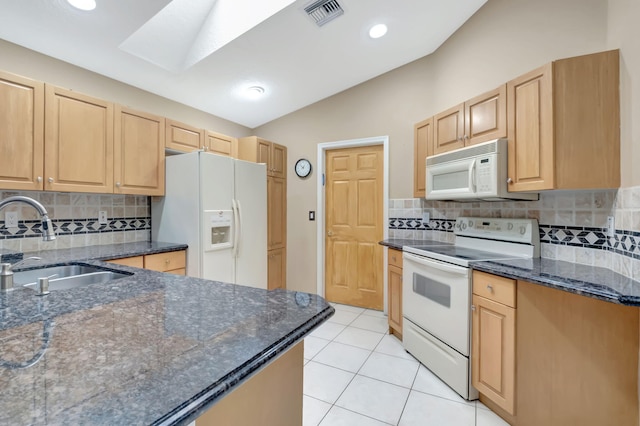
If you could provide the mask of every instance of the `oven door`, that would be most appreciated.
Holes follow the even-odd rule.
[[[470,274],[467,268],[404,252],[403,257],[403,315],[409,320],[465,356],[469,357],[470,307]]]

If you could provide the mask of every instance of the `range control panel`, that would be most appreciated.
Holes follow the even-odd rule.
[[[456,235],[515,242],[530,244],[539,238],[538,224],[536,219],[517,219],[495,218],[459,217],[456,221],[454,232]]]

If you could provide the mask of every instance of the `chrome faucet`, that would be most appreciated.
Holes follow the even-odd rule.
[[[41,257],[29,257],[13,264],[7,263],[0,263],[0,291],[5,292],[9,291],[13,289],[13,282],[14,268],[21,265],[30,260],[41,260]]]
[[[52,241],[56,239],[52,223],[48,215],[47,211],[43,205],[37,201],[29,197],[23,196],[12,196],[0,201],[0,210],[6,206],[13,203],[20,202],[25,203],[32,206],[38,211],[41,216],[42,232],[44,242],[45,241]]]

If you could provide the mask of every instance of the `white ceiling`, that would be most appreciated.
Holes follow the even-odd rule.
[[[170,5],[171,0],[97,0],[98,6],[92,13],[74,10],[65,0],[0,0],[0,38],[76,65],[246,126],[253,128],[349,88],[433,52],[484,4],[487,0],[338,0],[344,11],[343,15],[319,28],[303,10],[312,0],[297,0],[255,27],[193,65],[191,59],[185,59],[186,66],[163,68],[124,50],[127,40],[164,8],[188,4],[194,8],[207,8],[218,2],[239,0],[177,0]],[[173,38],[184,40],[201,31],[202,19],[195,23],[168,25],[166,32],[158,35],[156,45],[145,38],[150,54],[162,54],[163,44],[175,57],[181,43],[172,43]],[[368,30],[375,23],[384,23],[390,28],[386,36],[376,40],[369,38]],[[254,85],[265,86],[265,93],[259,100],[251,100],[243,96],[245,88]],[[248,0],[247,4],[263,0]]]

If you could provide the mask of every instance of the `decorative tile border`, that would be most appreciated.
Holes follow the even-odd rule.
[[[449,219],[432,219],[427,223],[423,223],[422,218],[389,218],[389,229],[400,230],[415,230],[419,231],[426,230],[448,232],[453,232],[455,220]]]
[[[635,259],[640,259],[640,232],[624,230],[616,230],[614,237],[607,237],[605,229],[601,228],[575,227],[570,226],[540,225],[540,241],[543,243],[609,251]]]
[[[77,219],[56,219],[52,220],[55,232],[57,236],[68,235],[90,234],[129,231],[151,230],[151,217],[145,217],[139,218],[133,217],[131,218],[116,218],[112,219],[106,224],[99,224],[97,218]],[[19,221],[18,228],[7,229],[4,221],[0,221],[0,240],[7,239],[30,238],[40,237],[42,233],[41,228],[41,222],[38,220]]]

